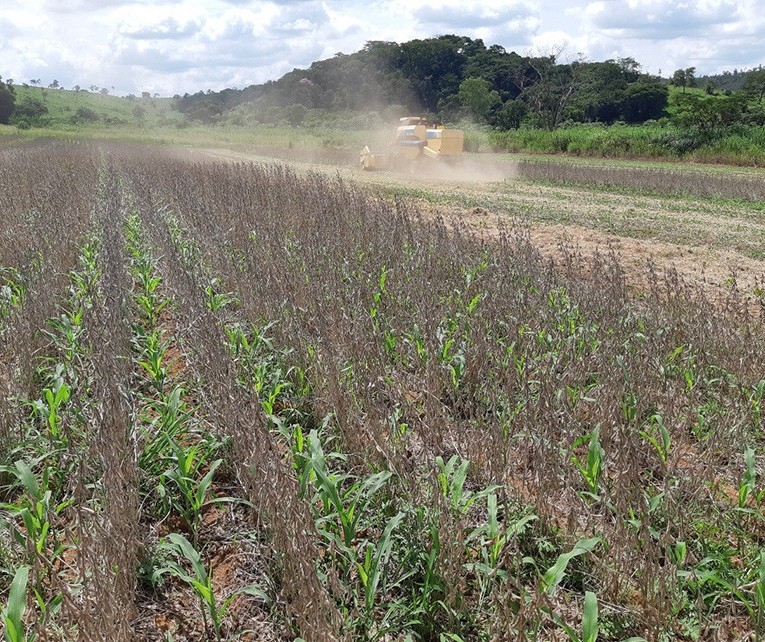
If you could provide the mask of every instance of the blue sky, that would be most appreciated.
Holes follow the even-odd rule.
[[[499,44],[521,54],[544,54],[559,50],[561,60],[633,57],[652,73],[670,74],[675,68],[695,66],[698,74],[753,67],[765,62],[765,8],[762,0],[548,0],[536,3],[525,0],[423,0],[417,3],[394,0],[367,2],[327,0],[289,0],[282,2],[253,0],[0,0],[0,75],[22,83],[39,78],[44,85],[56,78],[64,87],[97,85],[121,94],[147,91],[161,95],[245,86],[279,78],[283,73],[340,52],[353,53],[370,40],[403,41],[452,33],[483,39],[486,44]]]

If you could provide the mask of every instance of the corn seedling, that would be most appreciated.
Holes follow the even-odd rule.
[[[57,318],[49,320],[48,324],[53,330],[46,335],[58,349],[65,363],[71,363],[81,350],[80,342],[83,331],[82,323],[84,311],[82,306],[76,305],[73,309],[62,314]]]
[[[317,430],[312,430],[309,435],[308,442],[310,456],[309,469],[314,475],[316,490],[323,507],[323,514],[319,519],[320,529],[329,539],[337,540],[343,550],[349,551],[358,534],[359,523],[365,513],[365,509],[373,497],[391,477],[391,472],[383,471],[369,476],[362,480],[351,483],[347,489],[343,489],[343,483],[349,479],[347,476],[329,473],[327,462]]]
[[[578,438],[573,442],[571,457],[574,464],[579,471],[587,486],[589,496],[596,500],[598,499],[598,492],[603,469],[605,454],[599,439],[599,425],[596,425],[591,432]],[[586,444],[587,446],[587,456],[583,461],[574,451],[575,449]]]
[[[57,504],[53,498],[53,492],[49,487],[51,467],[45,467],[39,482],[29,464],[22,460],[17,460],[12,468],[3,466],[2,471],[13,475],[25,491],[17,504],[2,504],[0,507],[19,517],[24,527],[23,531],[13,526],[12,533],[17,542],[27,549],[30,563],[33,563],[38,556],[49,556],[48,547],[51,534],[52,518],[71,504],[71,499]],[[55,541],[50,555],[51,560],[57,557],[67,548],[62,544]]]
[[[667,463],[669,457],[671,446],[671,437],[669,432],[664,424],[663,419],[660,414],[655,414],[650,417],[648,425],[646,428],[640,431],[641,436],[649,443],[653,446],[662,463]]]
[[[533,515],[526,515],[512,525],[508,533],[501,527],[498,519],[499,507],[496,493],[490,493],[487,497],[487,521],[476,528],[469,534],[466,540],[466,545],[478,547],[479,560],[465,565],[466,570],[474,573],[478,581],[480,593],[479,603],[483,603],[495,581],[505,581],[508,577],[507,572],[500,567],[501,555],[510,537],[521,534],[529,523],[537,518]]]
[[[437,331],[438,349],[438,355],[440,363],[448,369],[453,391],[456,392],[461,382],[466,364],[466,358],[464,352],[465,346],[458,341],[457,337],[459,326],[459,319],[449,318],[439,326]]]
[[[749,447],[744,451],[744,459],[746,467],[738,492],[738,509],[744,509],[751,496],[758,503],[760,503],[765,492],[756,493],[756,467],[755,452],[753,448]]]
[[[182,446],[174,440],[169,439],[170,451],[165,458],[173,466],[164,471],[160,477],[158,487],[160,497],[169,507],[183,518],[191,531],[195,544],[202,515],[202,509],[209,504],[236,500],[231,497],[208,499],[215,473],[224,460],[216,459],[207,466],[207,461],[219,446],[214,442],[201,442],[186,446]],[[202,474],[206,466],[208,470]]]
[[[556,588],[564,578],[569,564],[574,559],[588,553],[592,552],[597,545],[602,542],[602,538],[598,537],[587,539],[582,539],[578,541],[570,551],[559,555],[554,565],[547,570],[541,577],[542,586],[546,593],[551,597],[554,593]]]
[[[401,512],[389,519],[379,540],[375,543],[367,541],[365,545],[365,549],[360,557],[362,561],[356,562],[356,569],[364,590],[364,613],[366,618],[371,621],[376,604],[376,600],[381,583],[386,580],[385,567],[391,554],[393,545],[393,532],[404,519],[405,513]]]
[[[754,425],[758,427],[760,426],[763,416],[763,400],[765,397],[765,379],[763,379],[746,391],[746,396],[749,402]]]
[[[27,561],[35,573],[35,584],[33,591],[41,615],[45,617],[50,613],[55,613],[60,607],[63,596],[60,592],[47,601],[45,597],[45,574],[68,547],[52,533],[52,520],[71,504],[72,500],[56,503],[53,498],[53,494],[48,485],[51,467],[45,467],[39,483],[30,465],[19,459],[13,467],[0,467],[0,472],[12,474],[26,491],[15,504],[0,504],[0,508],[5,510],[19,519],[24,528],[12,523],[10,529],[13,539],[26,551]]]
[[[186,405],[183,396],[184,391],[182,386],[175,386],[168,395],[163,395],[156,399],[147,399],[147,411],[152,417],[151,421],[143,428],[141,435],[143,442],[138,458],[139,467],[147,473],[152,478],[158,477],[165,468],[165,459],[172,448],[173,442],[185,438],[188,432],[188,425],[192,412]]]
[[[165,359],[169,343],[161,329],[155,328],[148,332],[144,332],[139,326],[135,326],[132,340],[134,349],[138,355],[138,363],[147,374],[152,384],[159,394],[163,394],[168,371]]]
[[[497,490],[497,486],[491,486],[477,492],[472,492],[465,487],[470,461],[461,459],[455,454],[446,463],[439,455],[435,460],[439,485],[443,494],[450,502],[452,510],[457,514],[466,514],[473,504],[480,499],[488,496]]]
[[[47,435],[53,447],[65,447],[67,441],[64,431],[62,420],[62,412],[64,407],[70,399],[71,391],[68,385],[64,382],[59,369],[51,387],[43,390],[43,398],[32,402],[33,411],[42,419],[45,426]]]
[[[758,642],[762,639],[765,632],[765,551],[761,551],[759,562],[758,575],[755,587],[756,616],[755,621],[755,630]]]
[[[218,279],[212,279],[209,284],[205,286],[206,302],[208,308],[213,312],[218,312],[224,308],[224,307],[238,303],[238,299],[234,292],[219,292],[218,289],[220,284]]]
[[[172,533],[160,544],[160,551],[171,554],[175,559],[166,560],[163,565],[153,571],[152,578],[153,583],[158,583],[164,575],[171,575],[181,580],[191,588],[198,598],[207,637],[217,641],[223,640],[223,626],[225,618],[232,601],[238,596],[246,594],[259,598],[267,603],[271,601],[268,595],[256,586],[252,585],[233,591],[221,602],[216,598],[212,583],[212,569],[208,570],[194,546],[182,534]],[[191,572],[187,571],[183,561],[191,565]]]
[[[567,624],[558,616],[551,613],[552,618],[567,634],[571,642],[596,642],[598,637],[600,628],[598,619],[599,615],[598,610],[598,602],[596,594],[586,590],[582,617],[581,632],[580,634],[571,626]],[[632,637],[622,642],[645,642],[644,638],[638,637]]]
[[[18,271],[12,268],[0,266],[0,322],[8,317],[13,309],[22,305],[25,297],[25,289],[21,275]]]

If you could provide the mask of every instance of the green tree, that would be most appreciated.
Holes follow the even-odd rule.
[[[32,121],[36,121],[40,118],[48,113],[48,109],[41,100],[28,96],[16,104],[15,115],[16,118],[24,118]]]
[[[687,129],[695,129],[706,135],[715,135],[722,129],[741,121],[747,107],[745,98],[739,95],[725,96],[710,96],[694,94],[687,94],[676,97],[673,120],[676,124]]]
[[[620,118],[622,108],[628,84],[628,78],[633,76],[630,65],[626,63],[622,64],[612,60],[602,62],[576,62],[576,73],[578,80],[578,87],[571,99],[567,108],[567,116],[576,120],[583,120],[589,122],[598,122],[611,123]]]
[[[679,69],[675,71],[670,82],[677,87],[682,87],[684,94],[687,87],[695,87],[695,67],[691,67],[684,69]]]
[[[96,122],[100,120],[100,116],[91,108],[82,106],[78,108],[72,118],[74,122]]]
[[[4,82],[0,76],[0,124],[7,124],[9,121],[15,110],[15,89],[12,84]]]
[[[464,48],[467,39],[456,36],[442,36],[434,39],[414,40],[400,45],[400,68],[421,104],[426,110],[436,112],[439,100],[458,92],[459,86],[464,78],[463,71],[467,58]]]
[[[757,99],[757,103],[761,103],[765,94],[765,69],[759,69],[749,72],[746,76],[742,90],[750,99]]]
[[[490,82],[482,78],[466,78],[459,86],[458,99],[462,107],[478,122],[486,122],[491,112],[500,106],[502,102],[498,92],[493,90]]]
[[[630,84],[625,91],[622,108],[622,118],[629,123],[639,123],[660,118],[663,116],[668,103],[668,91],[664,84],[647,79]]]
[[[495,126],[502,130],[519,129],[523,119],[527,112],[527,106],[522,100],[518,99],[514,100],[512,99],[505,102],[503,106],[497,111],[494,121]]]

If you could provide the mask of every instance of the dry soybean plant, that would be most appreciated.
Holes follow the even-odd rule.
[[[54,567],[41,587],[33,587],[34,560],[0,539],[0,560],[10,589],[0,594],[6,618],[25,631],[59,622],[60,639],[130,639],[131,631],[151,640],[588,640],[758,639],[765,631],[765,557],[763,550],[762,428],[765,387],[761,322],[732,300],[712,303],[675,274],[648,272],[642,299],[631,298],[616,257],[604,254],[585,259],[569,250],[557,264],[543,258],[521,226],[502,227],[497,241],[482,242],[455,221],[426,221],[414,206],[323,175],[298,176],[283,166],[196,162],[180,153],[113,145],[103,149],[101,169],[77,178],[92,205],[74,242],[82,266],[53,289],[65,315],[83,309],[77,349],[47,340],[37,370],[23,374],[8,343],[3,361],[16,395],[2,412],[16,422],[4,435],[17,450],[45,408],[38,403],[31,415],[23,399],[47,401],[46,427],[67,442],[48,463],[4,461],[3,515],[18,515],[29,495],[11,478],[60,479],[68,520],[62,542],[82,571],[76,576]],[[2,309],[6,329],[23,318],[38,327],[61,313],[32,318],[27,290]],[[46,620],[33,589],[45,594],[69,581],[85,588],[62,593],[61,616]],[[78,385],[64,377],[70,395],[53,385],[61,361],[77,364]],[[2,254],[7,275],[24,274],[23,249]],[[129,606],[101,625],[93,615],[117,601]],[[94,293],[77,305],[78,282]],[[14,520],[21,539],[30,535],[26,521]],[[21,213],[33,206],[16,194]],[[44,146],[27,153],[54,154]]]

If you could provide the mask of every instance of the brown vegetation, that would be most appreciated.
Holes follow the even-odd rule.
[[[0,538],[0,587],[27,568],[25,626],[45,639],[174,640],[562,640],[593,620],[593,599],[599,606],[599,640],[755,639],[765,615],[761,465],[765,355],[760,322],[734,292],[714,304],[675,273],[647,271],[641,298],[630,296],[620,262],[611,254],[581,255],[562,246],[556,263],[542,256],[523,227],[501,227],[489,243],[464,226],[424,217],[412,201],[383,199],[348,182],[315,174],[300,176],[280,165],[193,163],[176,154],[129,146],[41,148],[0,152],[0,176],[23,171],[21,182],[0,189],[9,235],[0,255],[10,293],[2,318],[4,383],[12,392],[3,408],[2,518],[10,527]],[[43,538],[23,510],[38,511],[50,528]],[[39,248],[45,270],[29,270],[26,255]],[[55,183],[59,168],[67,168],[68,184]],[[61,188],[38,195],[44,181]]]

